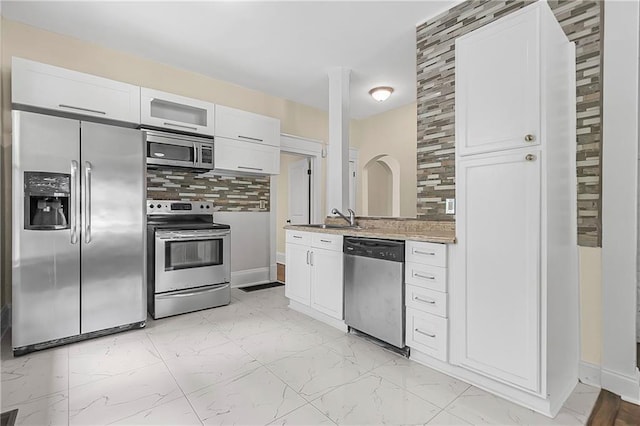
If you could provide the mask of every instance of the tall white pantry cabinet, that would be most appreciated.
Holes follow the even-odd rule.
[[[540,1],[457,39],[455,47],[456,94],[455,102],[457,233],[456,257],[450,294],[450,372],[478,386],[550,416],[555,416],[578,382],[579,340],[576,187],[576,157],[575,46],[567,38],[547,3]]]

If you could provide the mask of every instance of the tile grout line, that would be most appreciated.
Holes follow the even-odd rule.
[[[200,417],[183,389],[178,382],[173,373],[167,364],[164,358],[149,335],[147,334],[146,336],[149,340],[151,344],[158,354],[168,373],[170,374],[176,385],[191,408],[193,412],[203,426],[204,422]],[[179,399],[179,397],[172,400],[151,408],[152,409],[175,401]],[[130,417],[144,411],[143,410],[136,413],[131,416],[127,416],[126,418]],[[124,419],[118,419],[123,420]]]

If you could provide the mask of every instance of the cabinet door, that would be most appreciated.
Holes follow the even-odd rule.
[[[534,391],[539,391],[540,349],[540,177],[541,158],[538,150],[518,150],[504,155],[460,160],[457,166],[457,230],[459,257],[454,275],[456,282],[451,296],[456,326],[454,334],[457,362],[468,368],[493,378]]]
[[[312,248],[311,257],[312,273],[311,282],[311,307],[330,316],[340,320],[343,320],[343,256],[342,252],[316,248]]]
[[[309,260],[310,256],[310,246],[306,246],[297,244],[286,244],[285,271],[285,296],[300,303],[310,305],[310,281],[311,277]]]
[[[215,117],[216,123],[216,136],[220,136],[235,139],[280,147],[280,120],[273,118],[219,105],[216,105]]]
[[[538,21],[539,9],[535,8],[526,12],[507,17],[481,28],[456,41],[456,69],[455,94],[456,148],[459,155],[464,155],[536,145],[540,143],[540,66]]]
[[[246,173],[263,174],[279,174],[280,162],[280,152],[279,148],[271,146],[229,139],[220,137],[216,137],[214,145],[214,169],[219,170],[234,171]]]
[[[57,111],[62,113],[140,124],[140,88],[133,85],[19,58],[12,58],[12,103],[22,105]]]
[[[209,102],[189,98],[173,94],[146,88],[141,88],[141,120],[142,124],[167,129],[214,136],[214,104]]]

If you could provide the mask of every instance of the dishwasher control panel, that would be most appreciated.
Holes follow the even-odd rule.
[[[404,241],[376,239],[372,238],[350,237],[344,237],[344,253],[348,255],[367,257],[384,260],[399,262],[404,262],[405,250],[405,245]]]

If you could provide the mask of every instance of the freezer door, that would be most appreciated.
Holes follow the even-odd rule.
[[[76,183],[71,181],[78,174],[71,169],[79,164],[79,121],[14,110],[13,117],[12,235],[12,347],[17,348],[80,334],[80,302],[80,244],[74,236],[78,204]],[[67,229],[47,230],[25,229],[25,200],[24,179],[25,171],[58,173],[69,179],[71,190],[69,210],[71,214],[66,219],[71,226]]]
[[[146,208],[145,203],[145,169],[142,131],[87,122],[81,122],[81,157],[82,199],[83,206],[81,242],[82,246],[81,333],[87,333],[146,320],[145,241]]]

